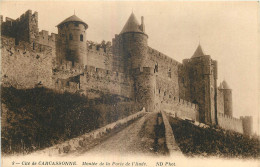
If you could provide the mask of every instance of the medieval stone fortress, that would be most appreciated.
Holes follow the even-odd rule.
[[[51,36],[46,30],[39,31],[38,24],[38,13],[29,10],[15,20],[7,17],[5,21],[1,18],[1,42],[2,86],[11,86],[20,89],[34,88],[40,86],[52,89],[58,92],[68,92],[81,94],[91,99],[101,96],[101,94],[108,94],[117,95],[124,99],[138,103],[149,112],[156,112],[165,111],[177,117],[203,123],[209,125],[217,125],[225,129],[231,130],[248,135],[252,135],[252,117],[242,117],[239,119],[233,117],[232,102],[232,90],[226,81],[221,82],[219,86],[217,85],[218,73],[218,65],[216,60],[211,59],[211,56],[204,53],[202,47],[199,45],[191,58],[185,60],[181,63],[148,46],[148,40],[149,34],[145,34],[145,22],[143,17],[141,17],[141,25],[133,12],[130,16],[120,33],[115,35],[111,42],[96,44],[88,40],[87,33],[89,25],[75,15],[72,16],[57,24],[58,34],[51,33]]]

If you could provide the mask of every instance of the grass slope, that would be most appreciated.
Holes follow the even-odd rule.
[[[2,132],[1,139],[2,153],[7,154],[17,152],[25,152],[25,153],[44,148],[63,141],[83,134],[127,116],[138,110],[138,105],[134,105],[130,102],[125,102],[129,107],[125,107],[122,103],[122,99],[115,95],[105,95],[101,98],[89,101],[86,97],[77,94],[65,93],[61,94],[45,88],[37,88],[24,90],[20,90],[10,87],[12,88],[3,87],[1,90],[1,101],[4,106],[4,112],[2,106],[1,114],[6,116],[4,125],[2,125]]]
[[[257,139],[250,138],[241,134],[232,131],[228,131],[221,129],[216,129],[211,127],[209,128],[203,128],[196,126],[189,122],[175,118],[170,117],[169,120],[172,127],[175,138],[181,150],[185,155],[192,156],[196,155],[209,156],[231,157],[252,158],[260,158],[260,141]]]

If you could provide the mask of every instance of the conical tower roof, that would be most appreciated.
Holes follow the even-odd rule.
[[[133,12],[128,19],[120,34],[122,34],[128,32],[140,32],[144,33],[143,32],[140,28],[140,25]]]
[[[192,57],[193,58],[200,57],[205,55],[202,49],[200,43],[197,48]]]
[[[230,89],[230,88],[226,81],[224,80],[222,83],[223,89]]]
[[[62,25],[67,23],[70,22],[76,22],[81,23],[86,27],[84,28],[88,28],[88,25],[82,20],[74,14],[74,15],[71,16],[67,18],[59,24],[58,23],[57,27],[63,26]]]

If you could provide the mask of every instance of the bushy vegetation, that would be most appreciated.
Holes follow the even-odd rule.
[[[45,88],[37,88],[24,90],[20,90],[13,88],[9,88],[3,87],[1,90],[1,100],[5,107],[5,112],[6,117],[5,124],[2,128],[2,139],[1,137],[2,152],[8,154],[16,152],[29,152],[47,147],[52,145],[88,132],[127,116],[139,110],[138,106],[134,105],[129,102],[122,102],[120,98],[115,95],[103,95],[100,99],[89,100],[85,97],[77,94],[65,93],[61,94]],[[125,103],[125,105],[121,105],[121,103]],[[102,106],[100,103],[102,100]]]
[[[260,158],[260,143],[259,139],[249,137],[232,131],[228,131],[218,128],[208,127],[210,128],[203,128],[196,126],[191,123],[187,121],[174,118],[170,117],[169,120],[172,127],[175,138],[181,150],[185,155],[192,156],[196,155],[209,156],[231,157],[252,158]]]

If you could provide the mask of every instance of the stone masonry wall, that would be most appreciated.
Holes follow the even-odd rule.
[[[221,113],[218,113],[217,115],[218,121],[218,125],[223,128],[228,130],[232,130],[240,133],[243,133],[243,129],[242,120],[232,117],[225,115]]]
[[[153,68],[148,67],[144,67],[142,68],[138,68],[134,69],[134,74],[133,72],[134,80],[134,86],[135,100],[145,107],[148,112],[152,112],[155,111],[155,90],[156,86],[155,73]]]
[[[170,156],[174,157],[178,156],[182,156],[182,153],[176,141],[175,140],[175,139],[172,128],[164,111],[161,112],[162,115],[165,128],[165,135],[166,141],[166,145],[169,151]]]
[[[85,64],[88,66],[95,66],[96,68],[100,68],[108,70],[112,70],[112,63],[113,55],[105,52],[103,48],[97,49],[96,46],[91,47],[93,48],[88,48],[87,51],[87,56]]]
[[[40,31],[36,41],[41,44],[53,47],[54,48],[56,47],[56,43],[58,36],[58,34],[53,33],[52,32],[50,36],[49,33],[50,32],[43,30],[41,32]]]
[[[149,66],[155,68],[157,73],[156,82],[156,89],[158,89],[162,92],[168,91],[167,92],[172,96],[179,97],[179,93],[178,74],[178,66],[180,63],[158,51],[149,47],[148,48],[148,60]]]
[[[224,115],[224,96],[223,91],[222,91],[218,89],[217,98],[217,112],[219,113],[223,113]]]
[[[243,116],[245,117],[241,116],[240,118],[242,121],[243,128],[243,132],[244,134],[249,136],[252,135],[252,131],[253,121],[253,117],[251,116]]]
[[[198,106],[192,103],[185,101],[185,100],[173,97],[172,99],[167,101],[163,101],[160,105],[161,110],[164,111],[169,114],[175,117],[178,117],[183,119],[187,119],[199,121],[199,117]]]
[[[34,46],[26,42],[21,42],[17,45],[15,45],[15,38],[9,38],[2,36],[1,39],[1,61],[2,81],[3,85],[8,86],[13,86],[17,88],[32,88],[38,85],[42,85],[46,87],[52,87],[52,60],[53,62],[52,53],[52,48],[47,46],[42,45],[35,43]]]
[[[126,69],[133,69],[143,67],[149,67],[147,60],[147,41],[148,37],[145,34],[141,33],[125,33],[119,36],[122,36],[122,38],[124,54],[124,60],[123,58],[124,67],[126,67]]]
[[[112,70],[114,71],[125,72],[127,69],[127,58],[124,54],[123,43],[123,39],[121,35],[117,35],[116,33],[115,38],[112,39],[112,50],[113,58],[111,64],[112,62]]]
[[[39,13],[35,12],[33,14],[31,10],[28,10],[18,18],[15,20],[10,18],[6,18],[6,22],[3,22],[1,26],[1,34],[7,36],[15,38],[16,42],[17,45],[19,41],[31,42],[37,38],[38,34],[38,14]]]
[[[115,94],[129,98],[133,98],[133,94],[132,85],[133,85],[131,77],[123,73],[115,72],[112,71],[99,68],[96,68],[92,66],[85,66],[85,69],[83,75],[80,75],[80,89],[84,90],[84,94],[86,94],[90,99],[92,95],[93,96],[98,96],[103,93]]]
[[[204,56],[187,59],[183,60],[183,65],[179,65],[179,86],[180,98],[190,101],[199,105],[200,113],[200,121],[204,123],[211,124],[216,124],[215,111],[215,81],[216,67],[214,62],[209,55],[204,55]]]

